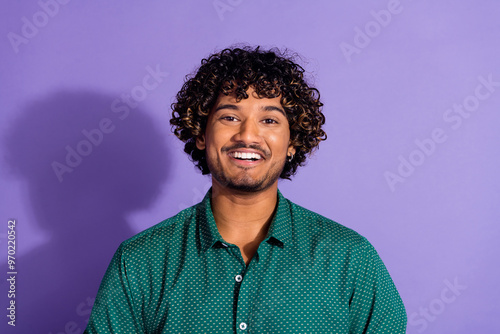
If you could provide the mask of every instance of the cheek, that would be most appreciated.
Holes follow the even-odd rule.
[[[212,145],[216,145],[219,149],[225,146],[230,145],[232,139],[239,131],[238,127],[232,126],[225,126],[220,124],[216,124],[210,128],[210,131],[207,131],[207,141],[210,141]]]
[[[287,152],[290,142],[290,135],[288,131],[284,131],[279,134],[273,134],[275,135],[269,137],[269,141],[268,142],[270,147],[279,152],[284,151],[282,152]]]
[[[225,131],[217,131],[217,128],[212,128],[211,131],[206,134],[206,146],[207,152],[211,152],[212,154],[216,154],[218,155],[220,151],[227,143],[227,137],[224,132]]]

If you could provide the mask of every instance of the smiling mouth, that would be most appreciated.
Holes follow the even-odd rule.
[[[229,156],[239,160],[250,161],[255,161],[263,159],[261,155],[257,153],[239,152],[233,152],[229,153]]]

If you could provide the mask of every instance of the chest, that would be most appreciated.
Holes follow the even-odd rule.
[[[292,258],[281,250],[272,250],[258,253],[246,267],[240,252],[233,249],[220,249],[204,257],[180,263],[178,267],[161,271],[155,270],[158,274],[157,281],[162,282],[160,291],[145,297],[143,313],[152,314],[146,327],[153,333],[233,333],[243,326],[246,333],[284,333],[329,332],[344,333],[349,313],[349,283],[346,275],[340,267],[305,261],[298,256]]]

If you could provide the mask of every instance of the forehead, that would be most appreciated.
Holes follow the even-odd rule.
[[[248,96],[247,98],[241,97],[243,98],[238,99],[238,97],[234,91],[227,95],[223,93],[219,94],[216,101],[214,105],[215,109],[219,105],[223,103],[227,104],[240,105],[244,106],[245,105],[250,105],[254,104],[259,105],[264,105],[268,104],[282,107],[281,102],[281,96],[270,98],[258,95],[256,91],[251,87],[245,92]]]

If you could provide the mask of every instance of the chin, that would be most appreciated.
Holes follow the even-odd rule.
[[[265,178],[258,180],[252,178],[248,177],[236,178],[230,178],[224,177],[220,178],[216,177],[217,181],[223,186],[230,189],[242,192],[256,192],[264,190],[268,188],[274,184],[276,180],[270,180],[272,179]]]

